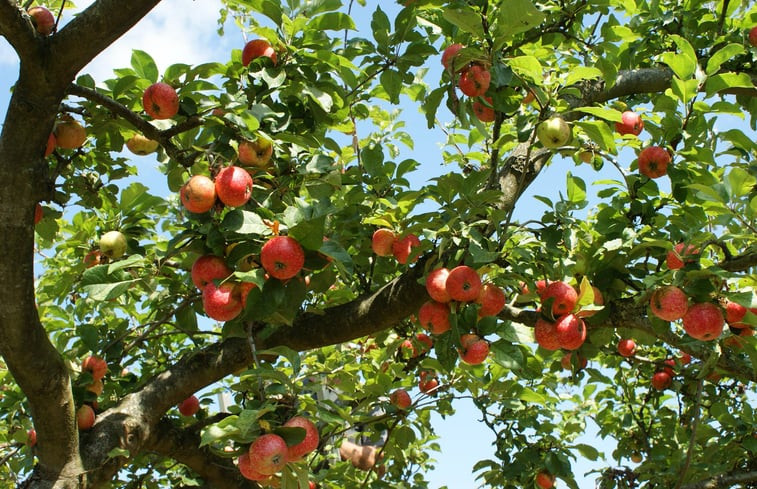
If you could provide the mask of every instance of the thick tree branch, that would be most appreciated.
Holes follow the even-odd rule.
[[[753,482],[757,481],[757,471],[752,471],[750,472],[733,472],[716,476],[696,483],[688,484],[681,486],[681,489],[721,489],[732,488],[736,484],[740,484],[748,482]]]
[[[37,42],[35,38],[42,42],[42,36],[37,36],[36,32],[28,15],[24,13],[23,9],[18,6],[15,1],[7,0],[0,0],[0,35],[8,41],[21,58],[28,58],[34,55],[37,48]]]

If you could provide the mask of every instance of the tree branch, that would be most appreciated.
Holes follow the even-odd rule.
[[[734,487],[735,484],[757,481],[757,471],[751,471],[749,472],[732,472],[719,475],[699,482],[681,486],[681,489],[724,489]]]
[[[38,48],[36,31],[29,17],[14,1],[6,0],[0,0],[0,35],[8,41],[21,59],[27,59],[33,57]],[[43,36],[39,35],[39,39],[42,43]]]

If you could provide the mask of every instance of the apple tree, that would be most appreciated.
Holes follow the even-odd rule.
[[[598,488],[757,487],[757,437],[754,405],[757,374],[755,271],[757,264],[757,6],[744,2],[580,0],[407,0],[398,5],[332,0],[224,0],[218,17],[220,36],[233,24],[248,41],[211,64],[158,67],[149,53],[135,49],[129,66],[114,66],[112,79],[96,79],[81,70],[146,15],[160,0],[98,0],[79,10],[64,0],[46,3],[0,0],[0,34],[18,56],[18,73],[0,135],[0,259],[1,485],[34,489],[127,487],[290,488],[427,487],[436,445],[430,413],[451,414],[458,398],[471,398],[486,426],[497,436],[491,456],[472,467],[483,487],[578,487],[573,471],[580,458],[594,461]],[[424,163],[408,156],[416,140],[443,133],[438,158],[446,166],[435,178],[423,178]],[[376,444],[369,457],[340,456],[339,446]],[[593,428],[612,447],[603,451],[580,436]],[[547,172],[561,175],[555,195],[545,188]],[[425,124],[406,125],[417,110]],[[145,176],[150,164],[158,167],[160,178]]]

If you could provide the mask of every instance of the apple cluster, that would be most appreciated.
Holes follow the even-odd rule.
[[[106,374],[108,369],[107,362],[101,357],[94,355],[90,355],[84,359],[81,365],[81,372],[91,375],[92,382],[84,387],[85,389],[96,397],[101,395],[104,388],[103,379]],[[76,410],[76,418],[78,429],[83,431],[89,429],[95,424],[96,418],[95,408],[97,407],[97,400],[83,404]]]
[[[372,250],[377,256],[386,257],[392,256],[401,264],[407,264],[414,249],[420,247],[421,243],[419,239],[415,234],[409,233],[399,236],[390,229],[382,228],[375,231],[372,237]],[[418,255],[414,255],[410,261],[415,262]]]
[[[544,285],[542,289],[537,288],[537,292],[540,297],[542,308],[542,315],[536,322],[534,329],[535,339],[542,348],[553,351],[559,349],[576,350],[582,346],[586,338],[587,332],[585,323],[576,310],[578,299],[578,294],[573,286],[563,281],[554,281]],[[601,292],[594,289],[595,304],[602,304]]]
[[[459,51],[465,47],[461,44],[457,43],[448,46],[442,53],[441,62],[444,68],[453,78],[457,77],[457,85],[461,92],[469,97],[474,98],[472,105],[473,112],[481,122],[493,122],[497,116],[493,106],[493,101],[491,97],[485,95],[489,88],[491,81],[491,74],[487,67],[481,62],[474,62],[460,63],[457,58]]]

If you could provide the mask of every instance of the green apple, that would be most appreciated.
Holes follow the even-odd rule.
[[[127,246],[126,238],[124,234],[118,231],[109,231],[102,235],[99,244],[101,253],[106,256],[112,259],[116,259],[120,258],[125,254]]]
[[[537,126],[536,133],[537,137],[544,147],[554,149],[563,146],[569,142],[572,136],[570,127],[566,121],[559,116],[555,116],[542,122]]]

